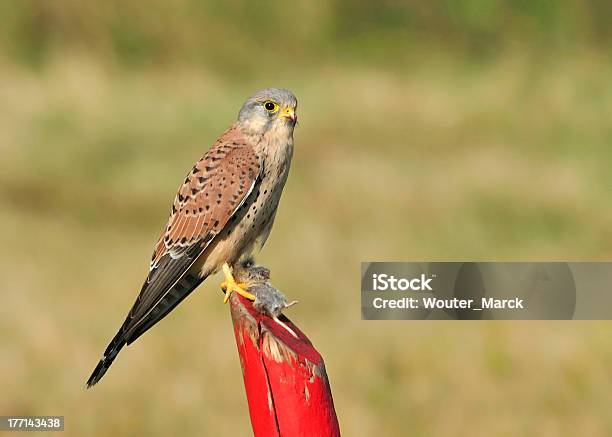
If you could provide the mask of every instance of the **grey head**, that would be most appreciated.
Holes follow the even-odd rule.
[[[297,99],[291,91],[279,88],[267,88],[258,91],[246,100],[241,109],[238,116],[238,123],[244,128],[255,133],[264,133],[271,129],[278,129],[287,130],[291,133],[297,121]]]

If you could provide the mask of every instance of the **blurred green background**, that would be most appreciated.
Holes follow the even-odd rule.
[[[250,435],[250,424],[227,306],[223,306],[216,276],[206,283],[166,319],[121,354],[101,384],[86,392],[83,384],[138,293],[153,246],[165,222],[175,190],[191,166],[233,120],[244,99],[256,89],[272,85],[291,88],[300,102],[293,167],[270,240],[258,260],[272,269],[274,284],[301,303],[288,312],[324,355],[344,436],[611,436],[612,342],[610,322],[365,322],[360,320],[360,261],[377,260],[600,260],[612,258],[612,25],[612,2],[601,0],[330,1],[256,2],[236,1],[135,1],[19,0],[0,3],[0,289],[0,414],[64,414],[67,435]]]

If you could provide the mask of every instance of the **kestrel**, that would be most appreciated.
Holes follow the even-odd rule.
[[[174,200],[167,225],[155,246],[148,275],[136,300],[123,324],[106,349],[103,356],[87,382],[87,387],[91,387],[101,379],[124,345],[129,345],[171,311],[210,275],[222,268],[226,279],[221,285],[225,292],[225,302],[234,291],[254,301],[254,295],[244,290],[244,284],[237,283],[232,275],[232,267],[263,246],[270,233],[284,185],[287,179],[293,151],[293,132],[297,119],[297,99],[289,90],[271,88],[258,91],[245,102],[239,112],[237,121],[222,135],[188,173]]]

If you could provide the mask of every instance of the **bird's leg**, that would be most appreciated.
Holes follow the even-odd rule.
[[[227,263],[224,263],[222,267],[223,272],[226,280],[220,284],[222,290],[225,292],[224,303],[226,303],[231,295],[231,293],[235,291],[242,296],[252,301],[255,301],[255,296],[245,290],[247,288],[247,284],[243,283],[237,283],[235,279],[232,274],[232,271],[230,267]]]

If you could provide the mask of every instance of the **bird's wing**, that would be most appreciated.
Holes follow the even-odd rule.
[[[226,131],[189,173],[177,193],[166,228],[155,247],[149,273],[135,302],[122,326],[107,348],[103,357],[88,382],[88,386],[95,384],[104,374],[122,347],[131,343],[166,315],[177,305],[204,279],[189,271],[198,257],[221,231],[244,202],[254,187],[260,171],[260,165],[253,148],[248,145],[235,127]]]
[[[192,169],[179,189],[174,202],[166,228],[155,247],[151,263],[151,272],[156,269],[160,260],[168,254],[174,259],[178,259],[196,243],[218,234],[245,200],[253,187],[259,174],[260,166],[253,148],[246,144],[245,140],[234,128],[227,131]]]
[[[247,144],[242,136],[234,128],[225,132],[201,160],[197,162],[186,178],[177,193],[166,228],[155,247],[151,263],[150,272],[139,296],[129,314],[130,321],[128,330],[141,323],[143,318],[149,314],[171,288],[188,270],[213,239],[225,227],[229,220],[247,198],[254,186],[259,173],[260,166],[254,150]]]

